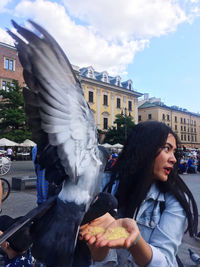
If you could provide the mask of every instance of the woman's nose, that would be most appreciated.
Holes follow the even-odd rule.
[[[176,162],[177,161],[175,156],[174,153],[171,153],[170,158],[170,160],[174,165]]]

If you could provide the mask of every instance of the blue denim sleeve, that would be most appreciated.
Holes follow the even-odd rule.
[[[151,261],[147,267],[164,266],[177,266],[176,259],[176,255],[184,233],[186,224],[186,216],[185,212],[179,202],[170,194],[166,194],[165,199],[165,209],[162,214],[159,224],[156,226],[151,235],[149,242],[148,242],[151,246],[153,255]]]

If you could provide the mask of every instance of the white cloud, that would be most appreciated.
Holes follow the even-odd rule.
[[[69,10],[70,14],[77,18],[81,19],[94,27],[97,32],[98,32],[107,39],[128,40],[135,38],[149,38],[162,35],[175,30],[178,25],[186,20],[187,18],[184,11],[177,3],[177,1],[169,0],[116,0],[94,0],[96,1],[90,0],[85,1],[79,0],[63,0],[63,2]]]
[[[0,42],[2,42],[13,46],[14,45],[14,41],[13,40],[7,32],[1,28],[0,29]]]
[[[6,7],[8,3],[12,1],[13,0],[1,0],[0,3],[0,13],[2,13],[6,11],[7,11]]]
[[[149,45],[151,38],[160,36],[176,30],[178,25],[186,21],[193,16],[196,0],[190,0],[192,4],[193,13],[188,15],[184,7],[179,5],[177,0],[94,0],[60,0],[63,4],[59,4],[54,1],[42,0],[23,0],[15,7],[14,14],[20,20],[30,18],[37,22],[53,35],[64,50],[72,63],[79,66],[87,66],[91,65],[98,71],[107,70],[110,75],[125,73],[128,65],[133,62],[135,54]],[[10,0],[2,0],[6,2]]]
[[[81,66],[87,66],[92,65],[97,71],[107,70],[111,75],[119,73],[122,74],[125,70],[128,64],[132,62],[136,52],[142,50],[148,44],[148,40],[138,40],[124,41],[120,43],[114,42],[110,42],[101,36],[95,34],[91,27],[85,27],[81,25],[76,25],[67,14],[65,8],[57,3],[53,3],[48,1],[38,0],[34,2],[24,0],[15,7],[15,16],[30,18],[42,25],[52,34],[62,47],[73,64]]]

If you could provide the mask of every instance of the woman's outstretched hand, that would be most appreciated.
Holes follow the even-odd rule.
[[[115,217],[114,219],[109,213],[107,213],[102,216],[92,221],[91,222],[81,226],[80,228],[79,239],[81,240],[85,240],[90,245],[94,244],[97,240],[96,237],[101,235],[104,231],[105,233],[106,228],[115,221]],[[101,233],[97,234],[94,233],[97,229],[102,230]]]
[[[81,226],[79,239],[87,241],[88,245],[92,245],[98,248],[106,247],[109,248],[124,248],[129,249],[134,243],[137,239],[140,233],[137,225],[135,220],[128,218],[124,218],[116,220],[108,213],[100,217],[85,225]],[[118,236],[117,230],[118,232],[119,230],[122,234]]]
[[[99,229],[103,231],[101,232],[105,232],[105,229],[116,220],[108,213],[107,213],[100,217],[99,217],[96,219],[87,224],[81,226],[80,228],[79,239],[82,240],[86,241],[90,250],[92,257],[94,261],[102,261],[107,255],[109,251],[109,248],[107,247],[96,248],[95,243],[97,240],[97,235],[93,233],[95,229]]]
[[[119,219],[114,221],[110,224],[107,226],[106,231],[102,234],[97,234],[96,236],[95,247],[97,247],[122,248],[129,249],[134,243],[138,238],[140,234],[138,227],[135,221],[135,220],[128,218],[122,218],[124,219]],[[126,234],[122,234],[118,239],[117,233],[113,235],[114,229],[118,229],[124,233],[126,232]]]

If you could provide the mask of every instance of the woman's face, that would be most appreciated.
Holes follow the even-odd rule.
[[[153,171],[154,177],[154,179],[159,180],[164,182],[167,181],[168,177],[168,176],[173,168],[175,163],[176,163],[176,159],[174,155],[176,148],[176,141],[173,135],[171,134],[169,134],[165,144],[164,147],[161,148],[161,151],[155,159]]]

